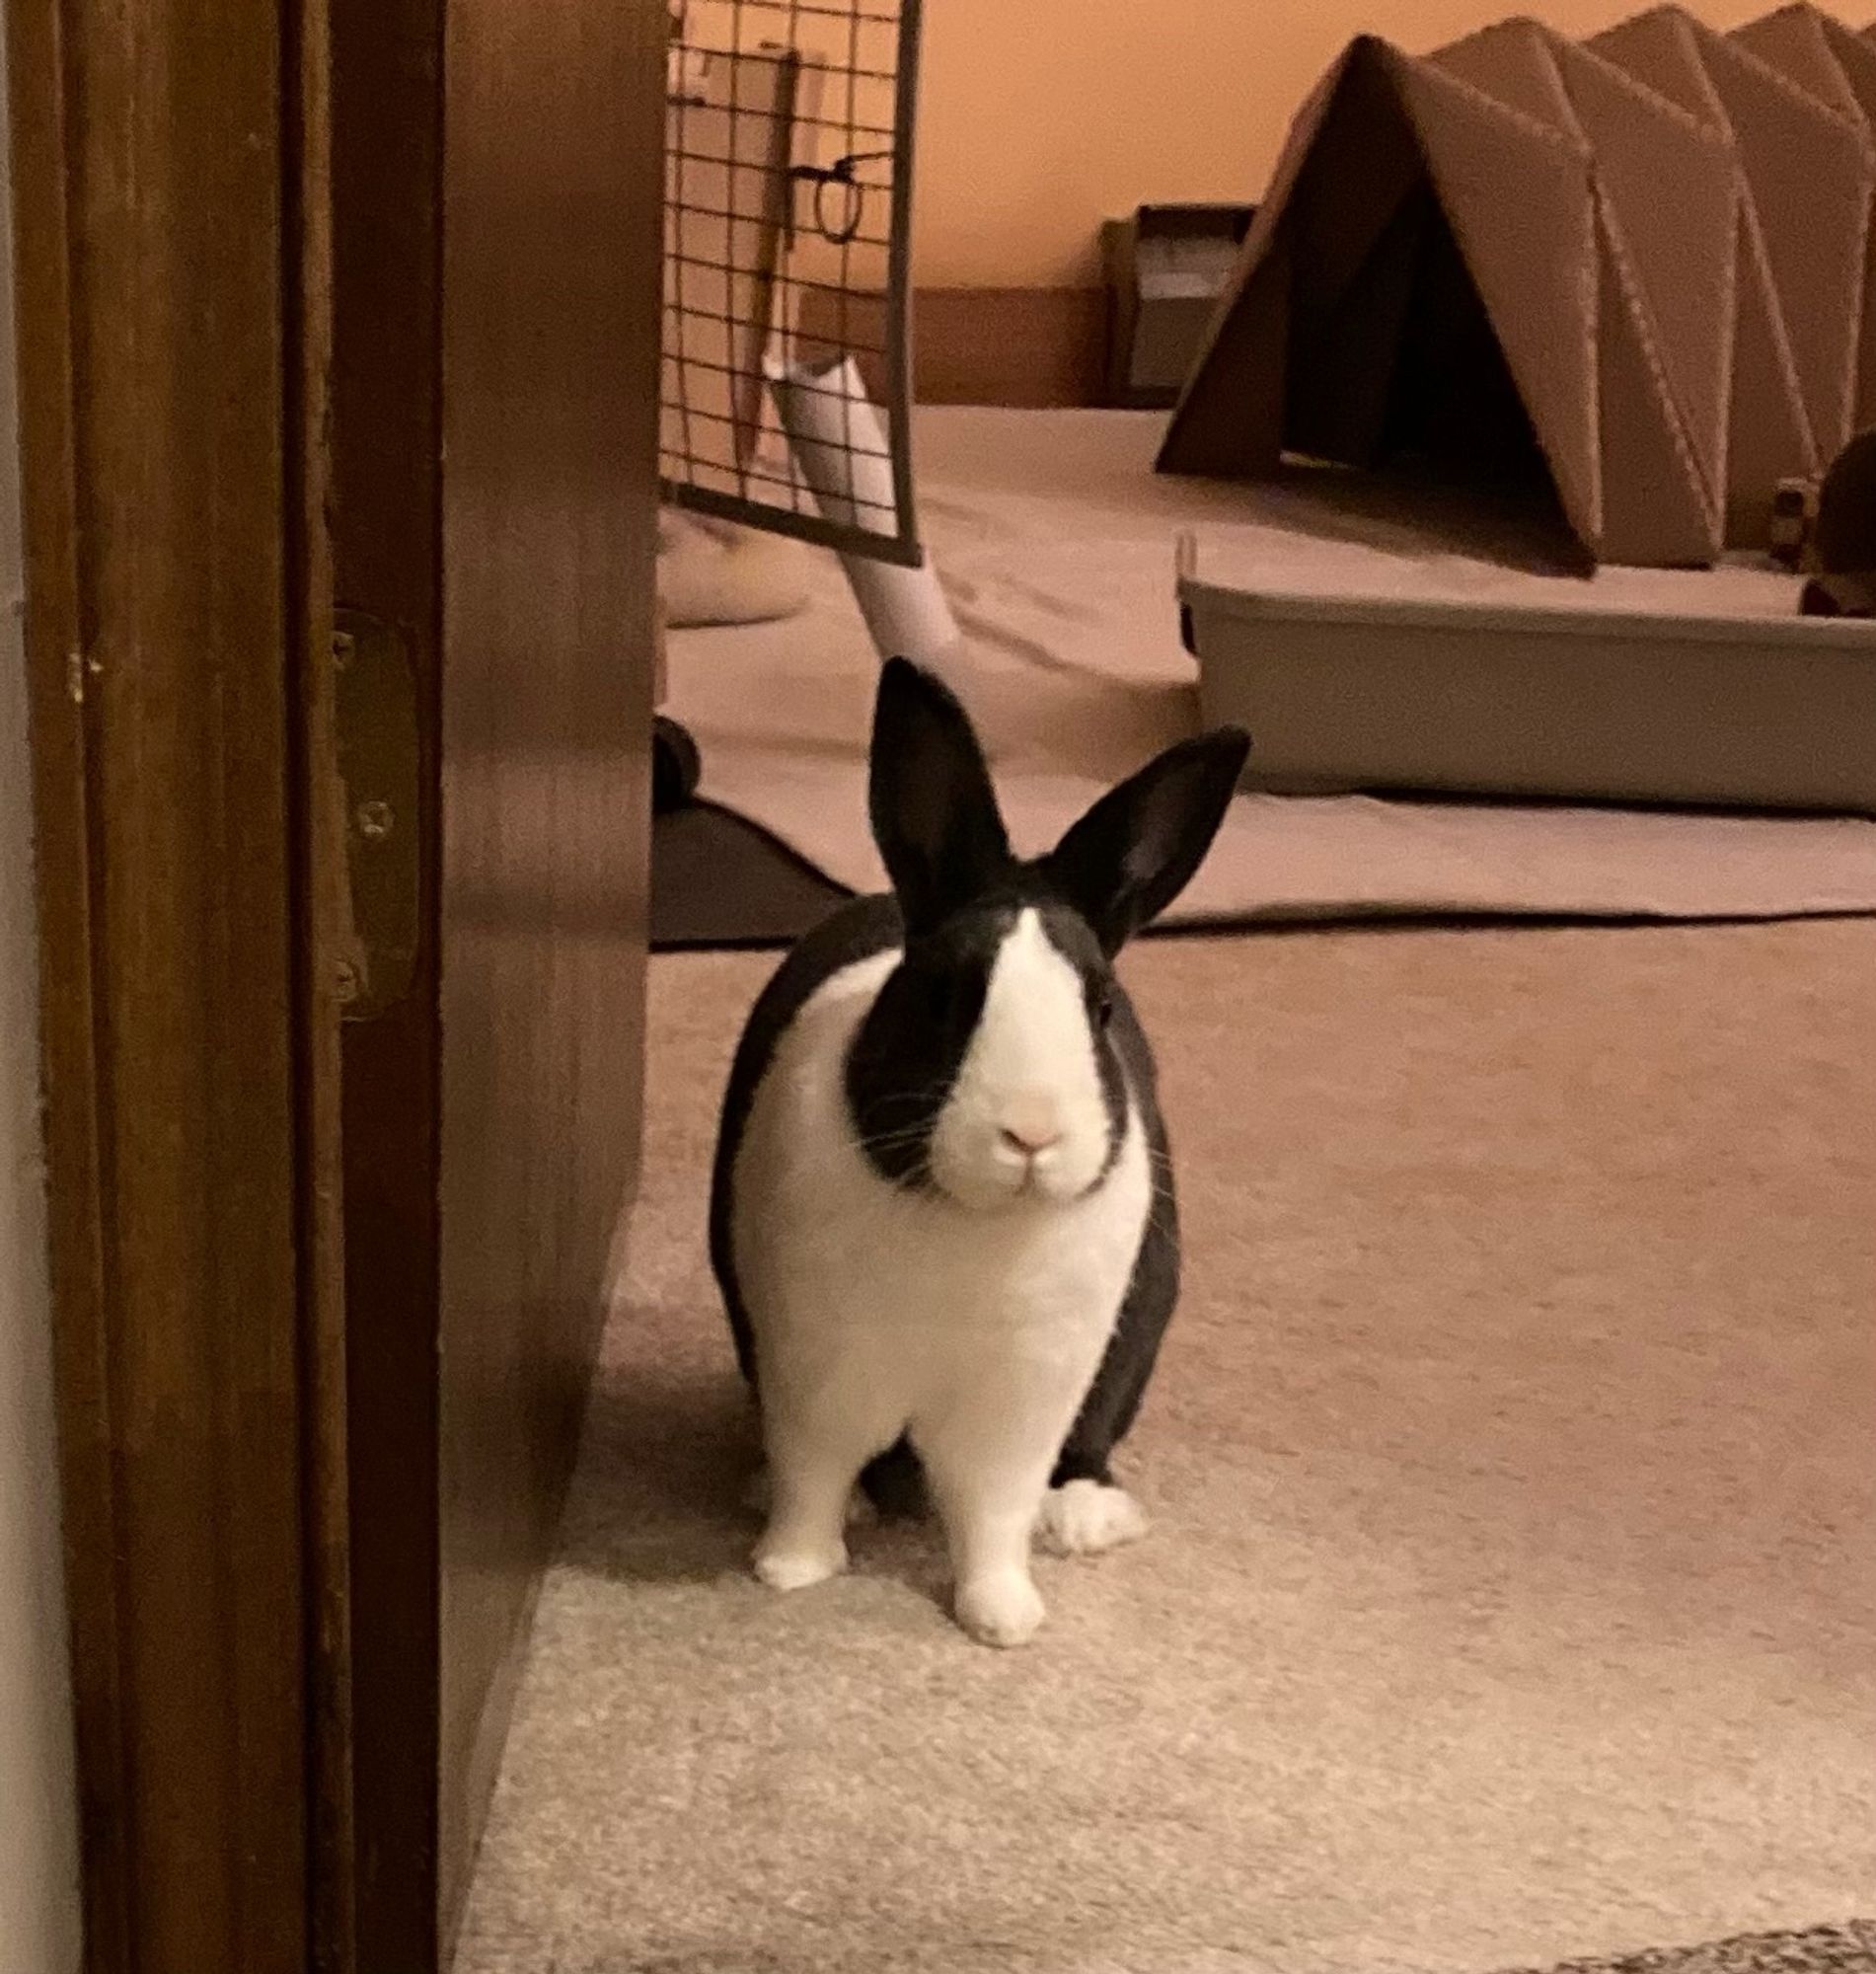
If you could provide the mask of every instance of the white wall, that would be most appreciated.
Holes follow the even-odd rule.
[[[20,610],[22,585],[4,47],[0,44],[0,1974],[75,1974],[80,1960],[74,1794],[54,1465],[38,1076],[30,786]]]

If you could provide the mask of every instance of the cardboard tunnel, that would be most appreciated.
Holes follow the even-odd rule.
[[[1676,7],[1661,7],[1580,44],[1531,20],[1509,20],[1422,57],[1371,36],[1352,42],[1302,110],[1159,452],[1162,472],[1266,478],[1290,455],[1360,469],[1419,458],[1482,478],[1545,476],[1572,532],[1597,560],[1658,567],[1706,566],[1728,549],[1763,547],[1779,481],[1816,478],[1876,406],[1876,41],[1802,4],[1721,37]]]

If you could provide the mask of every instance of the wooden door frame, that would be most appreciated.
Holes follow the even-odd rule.
[[[349,1967],[341,1317],[336,1197],[338,1018],[325,934],[338,876],[319,767],[330,711],[330,582],[324,543],[326,46],[324,0],[7,0],[30,682],[37,817],[55,1360],[78,1755],[87,1968],[108,1974],[292,1974]]]

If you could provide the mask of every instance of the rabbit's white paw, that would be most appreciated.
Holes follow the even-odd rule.
[[[788,1592],[808,1588],[841,1574],[847,1568],[848,1558],[844,1545],[825,1548],[771,1547],[766,1540],[755,1552],[754,1566],[756,1575],[773,1590]]]
[[[956,1622],[979,1642],[1005,1648],[1022,1646],[1034,1636],[1045,1617],[1044,1603],[1027,1573],[1008,1572],[978,1578],[959,1586],[955,1600]]]
[[[1149,1532],[1150,1522],[1143,1509],[1124,1489],[1089,1480],[1076,1480],[1047,1492],[1038,1522],[1038,1538],[1046,1549],[1060,1556],[1092,1556],[1140,1540]]]

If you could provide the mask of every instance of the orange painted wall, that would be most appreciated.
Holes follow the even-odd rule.
[[[1418,52],[1515,12],[1530,11],[1568,35],[1591,34],[1638,10],[1643,0],[1451,0],[1349,6],[1338,0],[926,0],[918,163],[917,278],[930,285],[1055,286],[1096,281],[1099,221],[1156,199],[1255,199],[1296,108],[1349,38],[1371,30]],[[1731,28],[1769,10],[1776,0],[1699,0],[1691,9],[1717,28]],[[1862,0],[1862,11],[1844,16],[1860,26],[1876,0]]]

